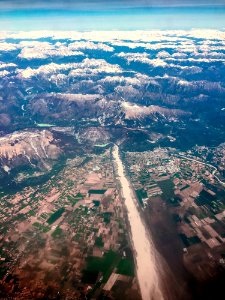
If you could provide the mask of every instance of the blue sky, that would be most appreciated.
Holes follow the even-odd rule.
[[[106,0],[65,0],[67,1],[53,0],[28,1],[22,0],[0,0],[0,26],[1,30],[41,30],[45,29],[70,30],[132,30],[141,29],[145,30],[150,29],[179,29],[202,28],[215,28],[220,29],[225,28],[225,0],[133,0],[116,0],[112,1]]]
[[[155,6],[159,7],[163,6],[170,7],[179,6],[177,7],[188,6],[206,6],[225,5],[225,0],[63,0],[32,0],[34,1],[28,0],[0,0],[0,4],[1,8],[28,8],[35,7],[48,9],[49,8],[64,8],[85,9],[89,8],[94,9],[100,10],[98,9],[122,8],[141,7],[146,7],[144,8]]]

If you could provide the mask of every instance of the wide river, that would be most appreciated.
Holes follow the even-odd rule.
[[[137,201],[132,188],[126,176],[125,172],[124,167],[120,158],[118,145],[115,145],[113,149],[113,155],[117,169],[117,175],[121,185],[121,192],[124,198],[125,207],[126,207],[128,215],[128,219],[130,227],[130,231],[136,263],[136,271],[141,293],[142,299],[145,300],[163,300],[164,298],[160,287],[159,272],[160,269],[159,262],[157,264],[157,252],[154,246],[148,231],[143,221],[139,212],[138,207]]]

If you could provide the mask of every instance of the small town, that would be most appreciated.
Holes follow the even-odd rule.
[[[147,218],[152,219],[160,219],[160,215],[166,209],[176,226],[176,234],[183,252],[183,259],[186,267],[199,278],[213,274],[214,267],[225,268],[225,190],[221,175],[212,164],[204,162],[208,155],[203,156],[201,151],[205,152],[210,150],[202,147],[199,149],[195,149],[186,153],[170,148],[158,148],[152,151],[140,152],[130,152],[126,153],[126,161],[127,169],[140,204]],[[214,158],[219,164],[219,168],[221,174],[224,167],[224,161],[220,160],[221,155]],[[160,225],[158,221],[153,225],[150,220],[152,230],[156,225]],[[162,221],[166,224],[166,218]],[[171,242],[174,237],[170,236]],[[157,233],[159,235],[159,229]]]

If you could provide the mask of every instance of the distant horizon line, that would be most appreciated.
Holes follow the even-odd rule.
[[[16,33],[20,32],[29,33],[33,32],[38,33],[36,32],[50,33],[59,32],[57,33],[64,32],[62,33],[69,32],[82,32],[86,33],[97,32],[150,32],[159,31],[161,32],[172,31],[176,32],[181,31],[186,31],[188,32],[197,30],[200,31],[218,31],[223,32],[225,31],[225,27],[218,29],[214,28],[210,28],[204,27],[206,28],[196,27],[192,27],[194,28],[184,29],[162,29],[158,28],[144,29],[112,29],[104,30],[100,29],[88,30],[78,30],[74,29],[70,30],[66,29],[65,30],[61,29],[55,29],[57,30],[51,29],[40,29],[20,30],[0,30],[0,33]]]
[[[103,11],[105,12],[110,11],[127,10],[143,10],[147,11],[153,9],[167,9],[171,10],[176,9],[189,9],[193,8],[194,9],[198,8],[203,9],[225,9],[225,3],[223,4],[200,4],[192,5],[194,4],[186,5],[188,4],[183,5],[179,5],[173,4],[169,6],[170,5],[160,5],[138,6],[131,6],[107,7],[98,8],[92,7],[88,9],[84,7],[77,7],[74,5],[61,5],[40,6],[33,4],[29,6],[5,6],[3,7],[0,1],[0,7],[1,11],[0,13],[18,11],[30,11],[34,10],[45,11],[70,11],[85,12],[94,11],[99,12]]]
[[[105,8],[99,9],[96,8],[92,9],[78,9],[72,8],[74,9],[64,8],[37,8],[33,7],[31,8],[7,9],[0,9],[0,16],[4,17],[5,16],[19,15],[25,13],[29,15],[34,15],[38,14],[43,15],[64,14],[73,15],[105,15],[112,14],[119,15],[132,14],[136,15],[141,14],[148,14],[156,12],[160,14],[161,13],[169,14],[173,13],[196,14],[196,13],[201,14],[211,13],[212,14],[221,13],[225,13],[225,5],[218,5],[214,6],[172,6],[174,7],[164,6],[140,7],[133,7],[127,8],[123,7],[119,8],[113,8],[109,9]]]

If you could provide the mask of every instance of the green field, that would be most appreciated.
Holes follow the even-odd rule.
[[[172,180],[170,179],[167,180],[159,181],[157,183],[159,187],[160,187],[163,192],[162,197],[163,199],[170,202],[172,197],[173,199],[175,195],[174,194],[174,184]]]
[[[143,198],[147,198],[147,193],[144,189],[140,189],[135,191],[139,202],[142,206],[144,205],[143,202]]]
[[[95,189],[97,190],[92,189],[87,192],[90,194],[98,194],[103,195],[106,191],[107,190],[102,190],[98,189],[100,190]]]
[[[51,215],[47,221],[48,224],[50,225],[54,223],[57,219],[61,217],[65,210],[65,208],[63,207],[59,209]]]
[[[124,275],[130,276],[134,276],[134,263],[132,259],[124,258],[122,258],[119,263],[117,267],[117,273]]]
[[[89,256],[87,259],[86,263],[86,267],[84,271],[84,278],[83,278],[85,282],[91,282],[94,276],[96,278],[99,272],[101,272],[103,277],[102,283],[103,282],[107,282],[107,281],[116,265],[117,265],[120,259],[120,256],[115,252],[111,250],[106,253],[105,253],[103,257],[97,257]]]

